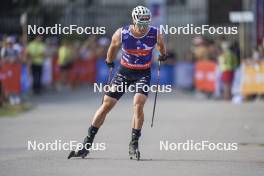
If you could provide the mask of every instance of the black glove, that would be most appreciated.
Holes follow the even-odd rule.
[[[114,62],[109,63],[106,61],[105,60],[106,65],[110,68],[114,68],[115,65]]]
[[[166,61],[167,59],[167,55],[159,55],[159,56],[158,60],[161,61]]]

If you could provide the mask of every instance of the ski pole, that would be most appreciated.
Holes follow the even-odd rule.
[[[160,79],[160,70],[161,62],[159,59],[158,63],[158,67],[157,78],[156,89],[154,101],[153,111],[152,115],[151,128],[153,127],[155,112],[156,104],[158,92],[158,87]]]

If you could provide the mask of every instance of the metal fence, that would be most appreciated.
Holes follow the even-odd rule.
[[[109,38],[116,29],[124,25],[132,23],[131,16],[132,9],[137,5],[143,5],[148,2],[142,3],[142,1],[137,0],[133,1],[125,0],[114,0],[110,1],[104,0],[51,0],[44,0],[34,4],[34,5],[23,6],[11,9],[1,13],[0,20],[0,33],[21,33],[21,27],[19,22],[20,16],[23,12],[28,12],[28,24],[33,24],[43,26],[51,26],[55,24],[62,24],[63,27],[71,24],[75,24],[82,27],[89,26],[106,26],[106,34]],[[164,8],[165,13],[163,22],[171,26],[179,26],[188,24],[193,24],[197,25],[204,24],[208,24],[208,0],[198,0],[194,1],[190,0],[166,0]],[[192,35],[168,35],[168,42],[175,47],[174,48],[178,55],[182,56],[187,52],[190,47],[191,41],[193,37]],[[239,36],[231,36],[231,38],[235,39]]]

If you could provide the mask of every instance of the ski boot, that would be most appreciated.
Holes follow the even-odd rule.
[[[130,142],[129,147],[129,156],[131,160],[134,159],[138,160],[139,162],[140,158],[140,153],[138,147],[138,140],[134,140]]]
[[[86,146],[81,149],[82,150],[76,151],[71,151],[69,155],[68,154],[68,159],[72,158],[73,157],[78,157],[85,158],[89,153],[89,149],[92,145],[93,141],[93,138],[88,136],[86,136],[84,140],[83,145],[84,146]]]

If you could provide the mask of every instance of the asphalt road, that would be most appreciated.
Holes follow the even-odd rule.
[[[12,118],[0,118],[0,176],[32,175],[36,176],[53,175],[59,176],[72,175],[94,175],[98,176],[111,175],[147,175],[154,176],[158,175],[201,176],[223,175],[228,176],[234,175],[241,176],[263,176],[264,172],[264,102],[254,102],[237,105],[221,101],[213,101],[178,92],[174,92],[168,95],[164,94],[159,96],[154,127],[150,129],[150,122],[154,94],[151,95],[145,108],[145,122],[140,143],[141,161],[128,160],[128,144],[130,139],[132,111],[132,95],[128,94],[120,100],[116,107],[109,115],[104,125],[99,131],[95,143],[105,143],[107,149],[103,151],[94,151],[85,159],[76,159],[66,160],[69,151],[27,151],[28,141],[47,142],[53,142],[58,139],[65,143],[74,140],[82,142],[94,112],[100,103],[101,97],[92,93],[86,87],[74,92],[58,93],[49,93],[40,97],[36,97],[31,100],[36,106],[33,110]],[[171,143],[178,143],[185,142],[190,139],[196,142],[205,141],[216,143],[238,143],[238,151],[194,151],[160,150],[160,141],[167,141]]]

